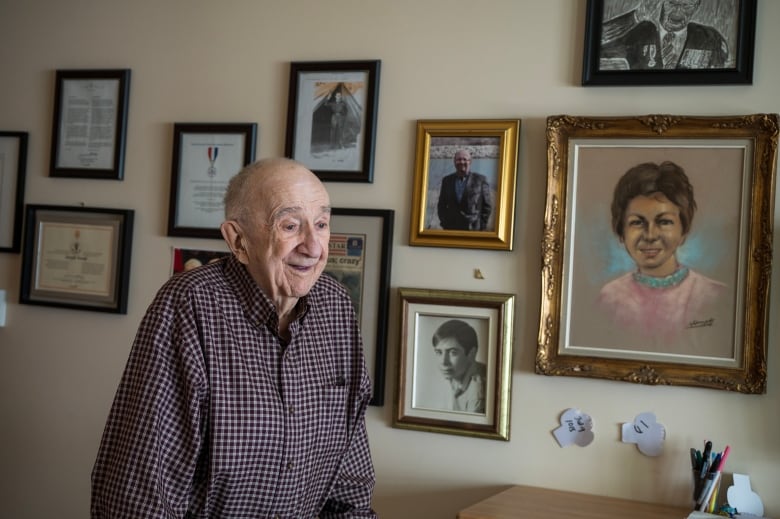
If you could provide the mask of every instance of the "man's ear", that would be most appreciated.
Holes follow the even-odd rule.
[[[248,264],[248,256],[245,244],[244,234],[239,224],[234,220],[229,220],[221,223],[220,230],[222,235],[229,248],[235,257],[243,264]]]

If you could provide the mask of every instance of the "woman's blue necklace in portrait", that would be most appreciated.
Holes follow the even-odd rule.
[[[673,273],[664,277],[658,277],[650,276],[637,272],[633,273],[633,279],[640,284],[646,286],[653,288],[665,288],[675,286],[682,282],[689,275],[689,270],[686,266],[681,266]]]

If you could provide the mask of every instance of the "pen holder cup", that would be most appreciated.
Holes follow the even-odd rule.
[[[693,488],[693,509],[700,511],[712,513],[716,511],[721,481],[721,476],[719,472],[713,473],[707,473],[704,478],[701,478],[700,471],[692,470]]]

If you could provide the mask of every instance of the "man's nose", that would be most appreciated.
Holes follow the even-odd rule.
[[[303,228],[301,246],[306,254],[313,257],[320,256],[323,248],[321,242],[314,226],[312,225],[308,225]]]

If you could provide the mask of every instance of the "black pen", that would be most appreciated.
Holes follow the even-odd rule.
[[[700,478],[704,478],[707,473],[707,469],[709,468],[711,455],[712,445],[712,441],[705,441],[705,447],[704,451],[702,455],[702,465],[700,473]]]

